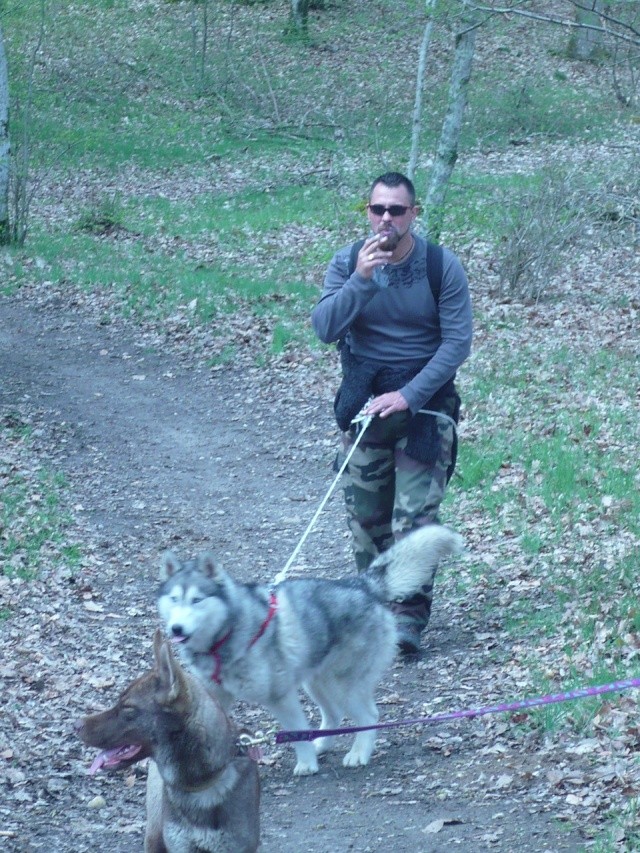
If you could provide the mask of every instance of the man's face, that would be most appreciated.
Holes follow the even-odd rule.
[[[417,207],[411,205],[410,195],[405,186],[389,187],[383,184],[377,184],[372,191],[368,208],[368,218],[373,232],[385,238],[383,247],[388,250],[393,250],[398,244],[404,235],[409,231],[418,211]],[[403,207],[405,212],[400,212]]]

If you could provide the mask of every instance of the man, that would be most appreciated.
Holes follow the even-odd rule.
[[[455,428],[461,404],[453,382],[457,370],[471,352],[472,316],[467,277],[454,253],[432,245],[411,230],[418,211],[413,183],[401,173],[392,172],[380,176],[372,183],[367,211],[372,232],[356,254],[350,245],[336,252],[327,269],[322,297],[312,312],[312,325],[323,342],[339,342],[344,377],[335,401],[336,420],[343,431],[343,451],[348,454],[356,439],[358,426],[350,422],[359,413],[375,416],[357,445],[345,472],[344,491],[357,568],[361,570],[402,535],[419,526],[438,522],[438,510],[455,464],[457,445]],[[408,656],[419,653],[421,633],[430,617],[433,589],[429,585],[419,595],[395,605],[401,651]],[[434,258],[442,258],[441,273],[437,268]]]

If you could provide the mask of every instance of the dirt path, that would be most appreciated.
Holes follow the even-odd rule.
[[[34,308],[22,302],[0,302],[1,418],[18,415],[30,424],[40,464],[66,474],[78,538],[89,557],[75,577],[50,574],[31,584],[5,583],[0,590],[14,614],[0,624],[3,658],[0,672],[5,710],[0,736],[0,847],[8,851],[78,851],[107,849],[113,853],[142,849],[144,773],[87,776],[91,756],[73,736],[70,725],[79,715],[110,703],[122,686],[147,666],[155,615],[154,592],[158,555],[169,546],[184,556],[210,545],[240,578],[270,579],[286,562],[331,481],[329,467],[335,435],[329,412],[329,389],[311,375],[290,394],[282,377],[265,377],[260,386],[239,369],[211,372],[192,359],[165,351],[155,337],[100,324],[60,307]],[[382,735],[371,766],[355,772],[342,769],[340,753],[327,756],[317,777],[294,779],[292,754],[269,739],[264,747],[262,831],[264,853],[379,851],[583,850],[578,826],[569,824],[549,775],[564,759],[534,739],[510,733],[506,722],[493,718],[429,728],[404,728]],[[487,629],[469,601],[443,580],[422,662],[411,665],[397,663],[380,691],[383,718],[397,719],[476,704],[495,664],[479,637]],[[299,570],[338,574],[351,571],[340,498],[335,495],[299,557]],[[274,724],[260,709],[238,707],[236,718],[256,731]],[[97,795],[105,800],[101,809],[89,806]]]

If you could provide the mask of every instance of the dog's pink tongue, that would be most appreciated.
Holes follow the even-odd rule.
[[[112,767],[116,766],[124,760],[134,757],[142,748],[138,745],[134,744],[126,746],[108,750],[101,753],[95,758],[89,769],[89,773],[93,775],[99,770],[104,767]]]
[[[89,769],[89,774],[93,775],[100,769],[104,766],[107,760],[108,756],[108,752],[102,752],[95,758],[91,765]]]

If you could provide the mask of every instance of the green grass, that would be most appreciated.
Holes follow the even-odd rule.
[[[586,736],[592,732],[592,722],[608,698],[596,697],[585,697],[577,700],[530,709],[528,713],[527,728],[534,728],[543,732],[551,734],[563,728],[570,728],[581,736]],[[616,680],[614,676],[610,675],[602,680],[593,678],[576,680],[574,687],[563,685],[563,692],[584,687],[601,685]],[[558,687],[547,683],[546,688],[541,681],[540,686],[544,696],[547,692],[551,694],[558,692]]]
[[[207,360],[207,365],[210,367],[217,367],[232,364],[237,355],[237,347],[229,345],[223,347],[219,354],[212,358]]]
[[[231,195],[226,192],[204,191],[194,197],[175,200],[157,197],[128,200],[122,211],[122,224],[134,232],[149,236],[159,232],[195,240],[209,237],[217,243],[230,248],[241,241],[275,243],[282,231],[282,241],[277,250],[286,249],[287,228],[291,226],[312,226],[326,217],[332,209],[334,195],[322,187],[301,187],[293,185],[270,190],[249,188],[241,190]]]
[[[83,232],[54,234],[50,233],[33,234],[30,242],[32,250],[44,263],[38,271],[41,281],[58,284],[68,282],[87,292],[108,290],[120,301],[122,313],[127,316],[164,317],[197,299],[196,316],[204,323],[220,314],[237,310],[241,303],[251,303],[256,314],[264,313],[266,304],[269,311],[286,317],[290,312],[289,299],[296,315],[300,305],[310,305],[317,294],[313,286],[301,281],[285,277],[274,268],[271,272],[261,263],[244,263],[225,260],[210,263],[189,259],[181,249],[171,254],[161,250],[154,254],[149,253],[138,242],[99,240]],[[12,270],[16,277],[20,275],[19,265]],[[32,276],[34,272],[30,266],[24,273]]]
[[[179,313],[222,338],[228,314],[258,317],[265,342],[254,358],[259,365],[290,350],[319,349],[308,324],[308,310],[317,298],[323,270],[333,251],[367,228],[362,202],[373,174],[407,166],[417,53],[424,23],[424,2],[331,4],[313,20],[308,44],[283,37],[289,5],[283,0],[266,4],[218,3],[204,66],[193,51],[191,21],[196,20],[196,48],[202,35],[191,3],[66,2],[48,8],[47,30],[29,90],[29,63],[37,39],[40,4],[6,0],[0,12],[11,71],[12,133],[17,144],[27,120],[34,176],[46,174],[50,195],[37,196],[25,249],[6,249],[2,293],[27,284],[63,286],[113,296],[113,309],[129,317],[159,321]],[[635,454],[640,438],[629,396],[640,380],[632,357],[594,343],[577,354],[555,338],[513,348],[525,320],[516,313],[496,311],[478,319],[491,344],[492,361],[465,372],[465,402],[478,428],[460,444],[458,468],[444,508],[464,497],[496,541],[507,534],[523,575],[545,581],[537,591],[514,596],[498,609],[504,631],[524,648],[522,656],[539,694],[557,689],[556,678],[539,665],[538,643],[559,643],[570,684],[582,684],[585,655],[597,661],[588,683],[613,680],[629,667],[617,628],[638,633],[637,551],[604,564],[580,547],[580,530],[598,530],[599,541],[640,533],[640,501]],[[465,169],[462,155],[447,192],[445,231],[458,242],[487,244],[498,258],[505,233],[505,209],[546,183],[550,170],[531,166],[527,154],[543,142],[603,140],[624,116],[607,86],[560,69],[559,34],[541,38],[530,64],[513,48],[509,22],[492,22],[500,41],[499,64],[490,62],[486,51],[474,67],[459,153],[511,152],[513,143],[523,144],[523,167],[501,172],[492,163]],[[64,482],[43,470],[35,482],[16,475],[0,498],[4,536],[1,554],[27,576],[34,576],[44,554],[73,568],[82,556],[65,532]],[[449,69],[431,62],[426,81],[420,164],[414,183],[423,197],[446,103]],[[587,732],[600,702],[593,700],[532,711],[527,724],[551,733],[562,727]],[[455,581],[461,594],[472,595],[488,574],[485,565],[468,563]],[[585,187],[606,186],[612,164],[594,162],[579,176]],[[450,26],[445,20],[434,29],[436,54],[450,57]],[[240,343],[223,340],[211,368],[234,362]],[[613,297],[595,292],[579,295],[595,311]],[[620,145],[620,186],[635,186],[631,168],[626,171]],[[537,64],[541,49],[554,57],[553,75]],[[501,594],[511,579],[506,574],[489,580]],[[449,15],[456,4],[440,3],[438,14]]]
[[[64,565],[67,571],[75,571],[82,557],[81,545],[70,541],[68,529],[71,518],[64,501],[68,486],[64,477],[58,472],[37,465],[31,446],[30,428],[22,419],[19,413],[5,412],[0,427],[0,474],[2,481],[0,492],[0,555],[2,559],[2,571],[6,576],[30,579],[38,576],[44,563],[48,567]],[[0,619],[9,618],[10,614],[5,608],[0,614]]]
[[[543,543],[534,526],[543,512],[547,547],[579,523],[593,523],[604,515],[628,518],[628,527],[636,532],[640,532],[640,496],[636,484],[636,474],[628,460],[618,460],[602,453],[596,441],[597,429],[585,436],[583,418],[578,414],[565,418],[565,424],[556,426],[553,434],[542,438],[502,432],[494,433],[473,444],[461,447],[457,489],[481,491],[483,508],[498,528],[503,522],[502,513],[512,511],[518,516],[518,533],[526,537],[524,541],[528,553],[540,553]],[[502,466],[507,466],[507,474],[514,464],[522,471],[516,485],[500,482],[499,474]],[[629,423],[609,424],[613,431],[611,442],[621,439]]]
[[[21,108],[13,112],[17,132],[24,108],[29,106],[33,146],[67,164],[110,168],[134,160],[140,167],[167,168],[201,163],[214,156],[233,157],[247,149],[285,153],[309,151],[369,155],[382,166],[406,162],[410,142],[413,81],[425,11],[421,3],[402,3],[397,6],[358,4],[331,8],[317,18],[313,39],[315,46],[331,48],[311,56],[309,45],[289,44],[281,38],[288,10],[285,3],[275,4],[275,15],[263,16],[254,8],[223,4],[200,72],[200,18],[192,19],[187,4],[166,4],[133,9],[123,0],[91,4],[92,26],[86,27],[87,3],[71,2],[44,17],[47,24],[42,52],[49,58],[45,74],[38,70],[32,90],[28,88],[28,64],[38,36],[40,4],[7,3],[3,17],[12,71],[12,94]],[[585,87],[579,90],[559,75],[552,81],[534,72],[520,80],[501,67],[500,78],[475,67],[463,145],[508,144],[515,132],[576,138],[610,124],[615,105]],[[440,130],[448,85],[448,71],[436,76],[431,68],[425,95],[423,150],[431,151]],[[401,50],[403,75],[386,75],[383,86],[375,70],[396,61]],[[366,36],[355,43],[348,35],[366,20]],[[84,46],[65,62],[69,43]],[[449,48],[445,27],[435,33]],[[110,52],[105,51],[103,32],[110,32]],[[341,62],[333,62],[331,50],[339,48]],[[336,145],[335,128],[343,135]]]
[[[41,4],[6,3],[3,18],[12,75],[12,130],[18,141],[26,118],[35,168],[71,173],[81,167],[109,175],[127,167],[179,174],[183,168],[202,188],[188,198],[118,192],[117,199],[107,195],[76,211],[76,225],[84,234],[56,234],[35,215],[24,256],[16,256],[10,289],[33,275],[29,256],[47,260],[46,280],[70,282],[85,290],[111,288],[129,316],[169,316],[180,306],[197,299],[196,318],[205,321],[249,303],[261,315],[268,293],[293,297],[279,304],[277,318],[295,322],[314,300],[318,290],[303,278],[303,271],[325,264],[332,250],[366,226],[359,204],[373,172],[405,166],[409,148],[413,92],[406,75],[387,77],[383,87],[371,69],[372,51],[383,66],[385,49],[395,58],[400,43],[407,73],[414,70],[424,13],[421,3],[408,3],[396,9],[378,3],[373,16],[368,5],[330,8],[315,19],[312,40],[316,47],[339,45],[341,62],[332,61],[330,51],[316,51],[310,63],[310,46],[281,40],[288,7],[275,4],[276,15],[261,16],[254,7],[223,4],[198,82],[192,37],[201,38],[199,15],[180,3],[132,9],[124,0],[90,4],[73,2],[45,15],[47,25],[42,50],[48,59],[29,85],[29,57],[38,37]],[[529,74],[521,84],[502,72],[497,83],[490,70],[475,69],[463,145],[507,145],[515,130],[577,137],[612,122],[616,109],[588,90],[580,93],[560,75],[551,83]],[[457,169],[450,187],[446,228],[487,239],[500,237],[500,211],[492,199],[536,180],[536,176],[465,174]],[[448,83],[447,75],[430,75],[421,147],[429,153],[438,137]],[[230,164],[252,178],[229,190],[216,188],[214,163]],[[213,251],[211,262],[191,258],[185,243],[208,240]],[[106,221],[131,234],[127,243],[99,240]],[[367,21],[367,38],[354,45],[347,36],[360,19]],[[415,179],[420,194],[426,185],[428,173],[422,166]],[[278,43],[278,51],[255,52],[255,45]],[[155,239],[152,253],[133,244]],[[295,230],[305,230],[309,239],[290,239]],[[110,54],[105,54],[103,33],[110,33]],[[406,39],[407,21],[413,22],[412,42]],[[229,54],[242,73],[231,73]],[[70,43],[84,46],[68,57]],[[179,238],[177,247],[170,246],[169,237]],[[93,27],[85,27],[90,10]]]
[[[640,849],[640,797],[634,796],[629,796],[622,807],[612,808],[608,816],[609,820],[604,830],[588,849],[595,853],[617,853],[621,850],[631,853]],[[597,831],[594,826],[593,837]]]
[[[456,472],[457,476],[457,487],[466,490],[475,490],[492,482],[499,470],[508,453],[507,442],[507,436],[503,433],[492,436],[491,442],[461,442],[459,449],[459,455]]]
[[[35,483],[16,474],[7,479],[0,496],[0,519],[3,531],[2,555],[7,562],[3,572],[9,577],[16,576],[28,579],[38,575],[43,554],[57,553],[59,559],[72,568],[78,564],[80,553],[78,546],[68,544],[65,529],[70,517],[61,509],[60,496],[66,484],[58,473],[41,470]]]
[[[469,121],[463,142],[468,145],[489,144],[504,145],[509,142],[520,142],[524,139],[579,139],[589,135],[596,139],[610,130],[610,104],[605,103],[605,93],[578,91],[573,85],[556,77],[552,82],[545,76],[533,74],[525,80],[511,80],[500,77],[491,82],[488,78],[484,87],[471,87],[469,109]]]
[[[12,74],[13,132],[19,140],[26,113],[36,165],[71,175],[80,167],[111,175],[129,167],[196,177],[203,189],[188,198],[117,191],[75,211],[75,230],[56,230],[35,215],[25,252],[13,252],[12,282],[2,285],[5,292],[38,275],[41,283],[68,283],[88,293],[107,290],[116,295],[122,314],[161,319],[194,302],[193,321],[205,323],[240,308],[270,318],[270,354],[312,342],[305,314],[317,296],[318,283],[305,279],[303,271],[324,265],[335,246],[365,225],[359,202],[373,172],[403,166],[408,153],[415,64],[424,18],[423,3],[389,4],[334,6],[312,20],[311,46],[283,38],[287,4],[270,4],[270,16],[257,15],[257,7],[224,3],[202,68],[193,49],[191,23],[200,21],[184,3],[132,7],[124,0],[67,3],[51,12],[31,95],[28,89],[30,53],[36,43],[41,5],[7,1],[1,12]],[[638,516],[637,491],[629,462],[609,462],[593,447],[603,428],[600,412],[580,411],[557,419],[549,436],[521,435],[515,420],[516,396],[527,393],[531,405],[543,411],[554,396],[554,386],[531,383],[540,366],[533,351],[513,360],[506,351],[497,356],[508,367],[498,375],[475,376],[469,402],[477,406],[498,386],[506,415],[489,437],[461,445],[458,488],[481,492],[484,508],[498,528],[505,513],[516,527],[524,554],[541,556],[565,526],[583,516],[597,519],[605,499],[632,521]],[[504,30],[498,72],[485,64],[475,65],[461,147],[505,148],[514,140],[598,138],[620,117],[605,87],[598,91],[559,70],[551,77],[533,68],[518,76],[521,60],[511,45],[507,22],[493,23]],[[542,181],[542,175],[465,172],[458,168],[449,187],[446,230],[485,240],[499,239],[503,224],[495,193],[505,198]],[[449,75],[429,71],[421,149],[432,152],[444,110]],[[625,374],[614,355],[596,351],[585,365],[572,364],[572,382],[587,389]],[[232,165],[251,178],[230,189],[217,189],[213,164]],[[502,465],[521,465],[526,489],[498,483]],[[548,515],[548,530],[531,529],[530,506],[539,500]],[[622,411],[607,414],[611,442],[629,426]],[[387,76],[382,86],[377,71],[397,62],[400,48],[403,74]],[[517,328],[517,317],[491,319],[493,331]],[[567,353],[559,349],[550,354],[561,380]],[[203,261],[189,252],[198,241],[212,250]],[[429,171],[422,165],[415,180],[420,192],[426,185]],[[234,348],[227,345],[215,363],[233,358]],[[355,43],[349,33],[365,24],[364,36]],[[449,15],[451,4],[442,4],[437,14]],[[243,70],[234,75],[228,56]],[[109,229],[118,229],[119,239],[110,239]],[[111,35],[106,54],[104,33]]]
[[[562,646],[562,658],[569,674],[560,684],[606,683],[627,676],[630,662],[626,637],[640,630],[640,609],[637,602],[638,548],[619,558],[609,553],[605,543],[640,534],[640,492],[637,487],[636,448],[640,440],[636,414],[623,392],[620,404],[611,390],[635,387],[640,378],[636,361],[630,354],[593,347],[576,356],[560,341],[547,343],[543,356],[536,346],[521,345],[515,353],[512,344],[495,337],[492,360],[468,373],[465,402],[477,422],[473,440],[461,441],[457,476],[447,496],[445,507],[461,492],[469,496],[494,540],[500,541],[507,531],[519,550],[521,577],[542,582],[521,594],[508,594],[499,612],[503,630],[522,645],[521,664],[531,673],[533,696],[559,690],[558,682],[550,682],[542,664],[546,647]],[[539,709],[530,715],[527,724],[552,733],[565,726],[585,733],[602,701],[591,700]],[[517,420],[525,401],[528,412],[526,432]],[[481,565],[466,570],[477,577],[484,573]],[[486,609],[496,618],[493,602]],[[582,548],[582,535],[592,545]],[[508,591],[511,579],[506,575],[505,587]]]
[[[94,27],[86,29],[87,3],[70,2],[49,20],[43,49],[50,61],[34,76],[29,129],[35,150],[48,151],[42,162],[70,172],[81,164],[109,174],[135,163],[137,168],[188,173],[202,188],[188,197],[118,191],[76,211],[75,230],[55,230],[35,217],[25,251],[13,253],[11,289],[35,275],[44,283],[68,283],[87,292],[110,290],[125,316],[163,318],[192,304],[193,321],[206,323],[240,308],[271,319],[270,354],[313,340],[306,326],[306,313],[317,297],[319,280],[309,282],[302,273],[325,264],[335,247],[365,225],[360,200],[374,170],[403,166],[409,145],[412,86],[390,77],[382,88],[371,69],[372,45],[379,63],[401,42],[408,72],[414,68],[424,15],[420,2],[396,9],[379,4],[373,17],[367,5],[331,9],[314,19],[313,45],[344,45],[347,31],[366,19],[368,37],[331,63],[320,50],[310,64],[310,45],[289,43],[282,36],[285,17],[256,15],[256,8],[222,4],[218,27],[230,38],[228,48],[212,41],[200,74],[193,49],[191,23],[196,20],[181,3],[133,10],[124,0],[91,3]],[[631,473],[614,465],[606,471],[581,438],[587,418],[592,437],[598,433],[598,420],[585,412],[554,426],[555,436],[524,440],[508,421],[488,440],[461,446],[459,470],[464,490],[482,489],[486,511],[499,515],[512,505],[516,490],[489,488],[504,463],[525,466],[528,499],[541,499],[555,528],[584,511],[594,518],[598,498],[630,496],[632,510],[638,509]],[[604,91],[580,90],[560,71],[551,81],[534,70],[520,77],[505,72],[520,63],[504,38],[499,76],[489,67],[475,67],[462,146],[506,146],[515,135],[590,139],[617,118],[617,108]],[[494,193],[506,197],[543,179],[541,175],[467,172],[455,170],[448,197],[447,230],[498,239],[503,220]],[[6,2],[3,17],[12,70],[12,93],[19,106],[14,119],[17,137],[28,101],[28,59],[38,36],[40,5]],[[546,406],[554,391],[531,383],[537,357],[535,352],[509,362],[500,376],[475,377],[470,399],[482,400],[499,381],[508,414],[510,394],[528,393],[532,406]],[[430,151],[439,131],[448,84],[447,74],[429,77],[422,149]],[[573,379],[591,387],[592,379],[620,369],[599,352],[584,369],[575,364]],[[210,164],[232,162],[252,179],[218,190]],[[532,556],[544,551],[545,541],[537,531],[527,532],[528,514],[519,519],[522,548]],[[227,50],[237,50],[243,71],[239,78],[226,67]],[[102,32],[113,35],[112,53],[119,59],[106,65]],[[254,52],[256,42],[279,44],[278,51]],[[197,242],[210,249],[202,260],[189,251]],[[421,166],[415,182],[424,188],[429,172]],[[519,323],[496,316],[494,330]],[[295,87],[289,74],[298,67],[305,72]],[[406,40],[406,20],[414,22],[413,43]],[[553,356],[560,370],[567,355],[559,350]],[[83,44],[68,62],[69,44]],[[331,157],[332,169],[317,168]],[[531,474],[535,465],[549,475]],[[589,485],[598,480],[597,497]]]

